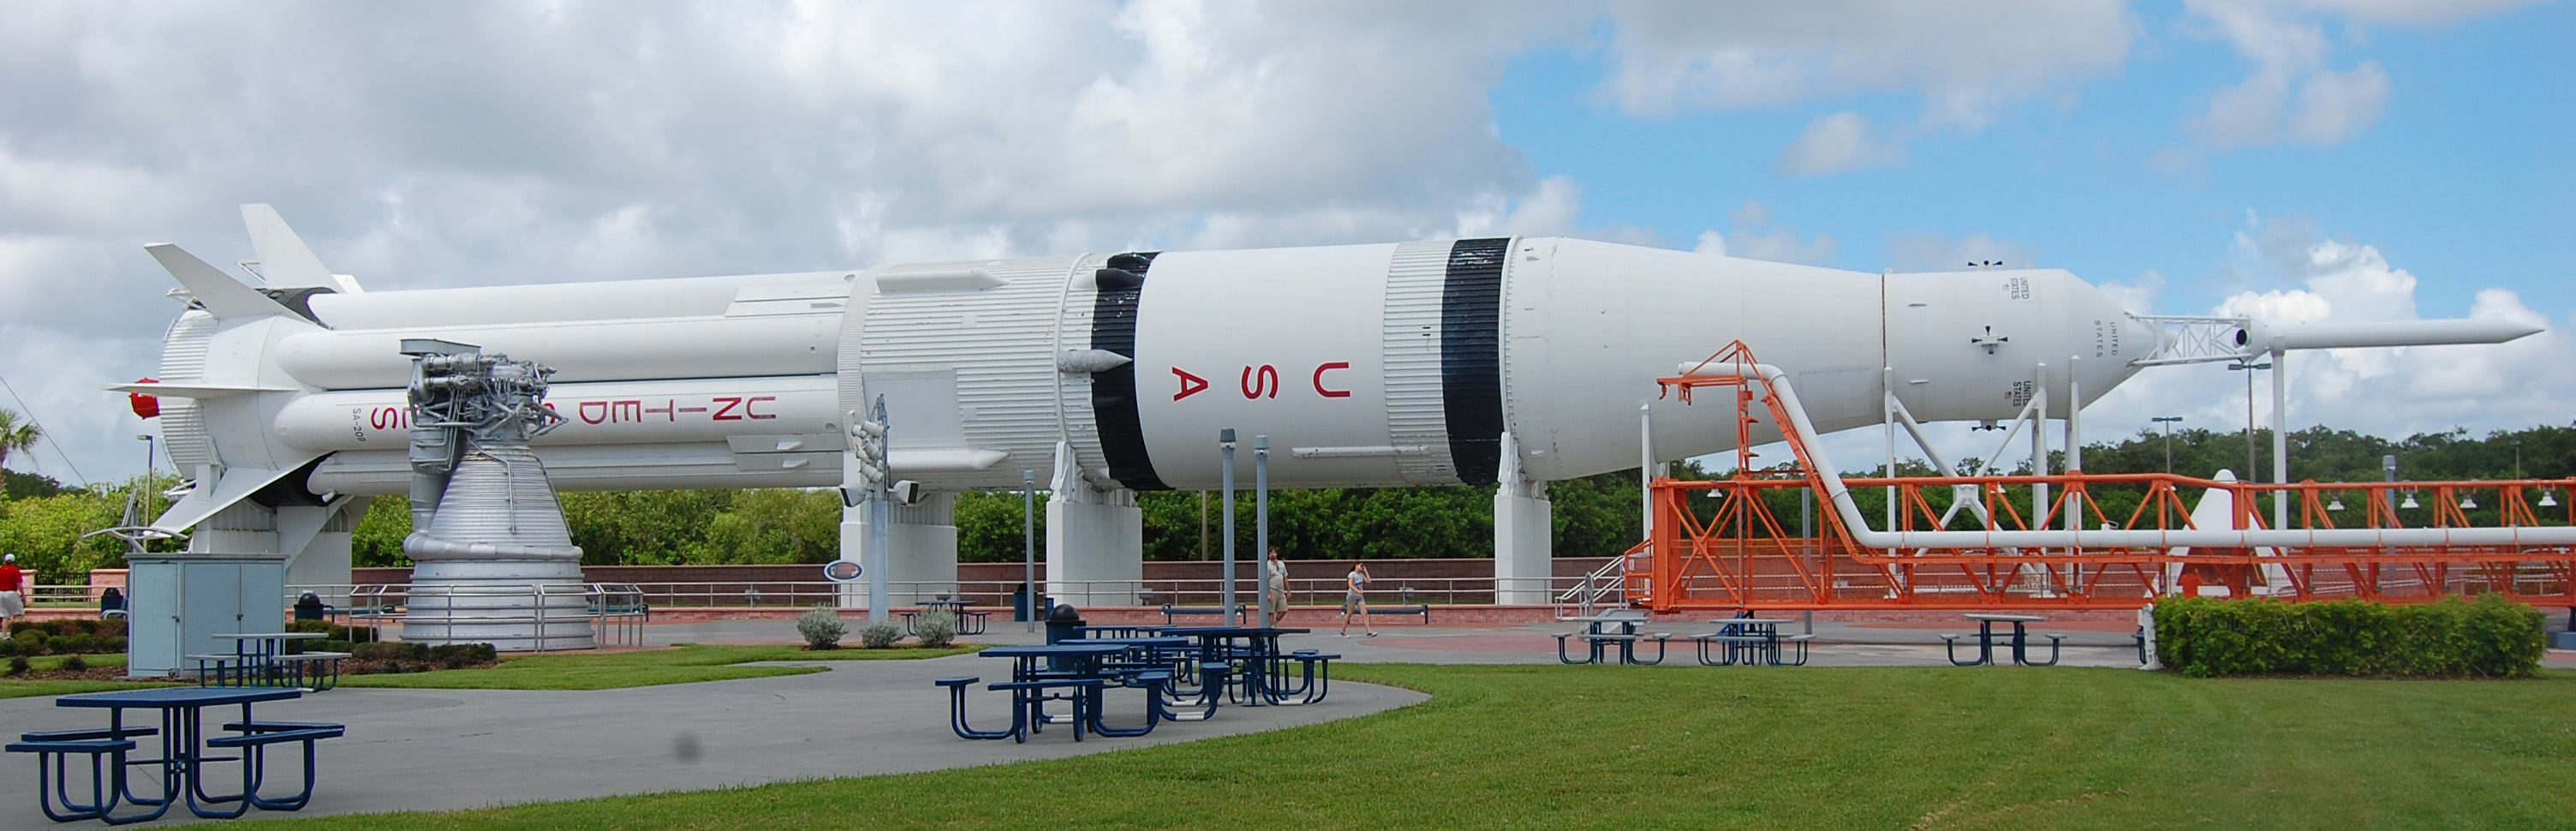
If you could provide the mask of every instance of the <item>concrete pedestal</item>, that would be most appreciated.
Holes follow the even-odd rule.
[[[891,606],[912,606],[942,594],[957,593],[957,550],[958,532],[953,523],[955,495],[950,493],[929,493],[917,505],[889,507],[889,548],[888,601]],[[864,505],[844,510],[839,559],[867,564],[865,544],[869,537],[866,519],[870,509]],[[878,577],[867,573],[860,581],[842,585],[838,597],[841,608],[866,609],[869,581]]]
[[[1497,603],[1508,605],[1536,605],[1552,602],[1552,503],[1542,496],[1515,496],[1505,489],[1498,489],[1494,501],[1494,542]]]
[[[1053,602],[1081,607],[1137,605],[1143,588],[1142,543],[1142,514],[1132,490],[1099,491],[1080,486],[1058,490],[1046,505],[1046,590]]]

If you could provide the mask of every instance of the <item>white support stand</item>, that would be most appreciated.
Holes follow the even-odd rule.
[[[276,509],[277,550],[286,553],[284,579],[287,586],[322,587],[346,587],[352,583],[352,541],[354,526],[364,511],[364,502],[341,496],[322,506],[282,506]],[[325,592],[324,601],[335,605],[344,605],[347,598]]]
[[[957,592],[957,552],[958,532],[954,524],[955,494],[934,491],[912,506],[889,505],[887,575],[888,602],[890,606],[916,606],[922,601]],[[866,564],[869,507],[844,508],[840,558]],[[844,608],[867,608],[868,583],[878,575],[864,573],[860,581],[841,586],[839,605]]]
[[[1548,500],[1546,483],[1527,480],[1522,474],[1518,444],[1509,432],[1502,434],[1499,485],[1494,498],[1494,544],[1496,603],[1507,605],[1542,605],[1552,601],[1552,503]]]
[[[1047,504],[1046,538],[1047,594],[1056,603],[1077,606],[1129,606],[1139,603],[1142,590],[1142,514],[1132,490],[1096,487],[1084,477],[1069,445],[1059,441],[1051,494]]]

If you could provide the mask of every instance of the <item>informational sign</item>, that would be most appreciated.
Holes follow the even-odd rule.
[[[824,575],[828,580],[838,583],[852,583],[862,579],[863,571],[860,562],[848,560],[837,560],[824,565]]]

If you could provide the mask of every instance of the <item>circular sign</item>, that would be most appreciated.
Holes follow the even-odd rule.
[[[831,581],[841,583],[855,582],[861,579],[863,570],[858,561],[844,560],[837,560],[824,565],[824,576]]]

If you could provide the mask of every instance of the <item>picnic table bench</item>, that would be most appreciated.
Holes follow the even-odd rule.
[[[1430,605],[1426,603],[1421,604],[1381,606],[1371,605],[1366,607],[1367,613],[1371,615],[1419,615],[1426,626],[1430,623]]]
[[[1177,623],[1177,618],[1184,616],[1199,616],[1214,615],[1223,618],[1227,611],[1221,606],[1212,607],[1182,606],[1164,604],[1159,608],[1165,616],[1167,624]],[[1239,603],[1233,610],[1235,618],[1247,621],[1251,607]]]
[[[1606,661],[1611,648],[1616,647],[1620,664],[1659,664],[1665,656],[1672,633],[1640,633],[1637,629],[1649,619],[1646,612],[1635,610],[1616,610],[1596,615],[1566,618],[1565,620],[1585,623],[1585,628],[1574,632],[1556,633],[1560,662],[1567,664],[1597,664]],[[1651,661],[1638,658],[1636,644],[1647,639],[1657,643],[1657,653]],[[1569,640],[1579,639],[1587,642],[1587,658],[1579,660],[1573,658],[1566,650]]]
[[[1993,665],[1996,636],[1993,626],[1997,623],[2010,623],[2009,656],[2014,664],[2028,666],[2053,666],[2058,662],[2064,635],[2042,633],[2050,639],[2051,657],[2045,662],[2030,660],[2027,648],[2027,624],[2045,621],[2044,617],[2033,615],[1990,613],[1968,613],[1963,616],[1978,623],[1977,639],[1978,651],[1975,660],[1961,661],[1954,650],[1962,634],[1943,634],[1945,650],[1952,664],[1960,666]]]
[[[1698,659],[1703,665],[1718,666],[1744,665],[1799,666],[1806,664],[1808,644],[1814,635],[1806,634],[1783,636],[1778,633],[1778,625],[1792,622],[1784,619],[1737,617],[1709,621],[1721,625],[1717,631],[1690,636],[1697,644]]]
[[[916,635],[915,626],[917,619],[934,611],[947,611],[955,623],[955,635],[981,635],[987,633],[990,611],[968,609],[962,601],[925,601],[922,609],[911,611],[900,611],[896,613],[902,620],[906,635]]]
[[[289,688],[180,687],[61,696],[56,706],[111,710],[106,729],[30,732],[5,747],[6,751],[38,754],[41,806],[46,817],[61,822],[94,818],[116,825],[155,820],[183,801],[197,817],[217,819],[239,818],[253,808],[293,812],[309,804],[316,782],[315,742],[345,735],[344,725],[306,722],[264,722],[253,719],[252,704],[301,697],[302,691]],[[294,796],[268,797],[260,793],[267,776],[266,753],[272,746],[297,743],[303,747],[303,786]],[[236,794],[207,794],[207,765],[223,762],[239,763],[243,789]],[[240,706],[240,719],[219,726],[229,734],[209,736],[201,719],[205,707]],[[74,800],[68,757],[87,756],[90,762],[89,801]],[[153,710],[159,714],[160,728],[124,726],[127,709]],[[135,739],[159,736],[159,758],[132,761],[129,757],[139,746]],[[130,767],[158,767],[157,776],[129,777]],[[137,782],[159,786],[154,795],[136,793]],[[120,802],[144,809],[123,815],[115,814]],[[209,755],[209,750],[240,750],[237,756]]]

